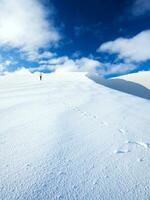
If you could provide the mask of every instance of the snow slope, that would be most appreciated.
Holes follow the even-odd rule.
[[[150,100],[150,71],[145,71],[147,72],[140,72],[132,74],[122,76],[110,79],[105,79],[101,78],[95,74],[90,74],[88,75],[91,79],[95,81],[95,82],[113,89],[133,95],[138,96],[143,98],[148,99]]]
[[[56,73],[44,76],[44,80],[40,82],[38,76],[29,74],[24,75],[18,74],[3,76],[0,77],[0,180],[0,200],[59,200],[63,199],[68,200],[111,200],[144,200],[150,198],[150,170],[149,166],[150,160],[150,101],[116,91],[98,84],[86,77],[84,73]]]
[[[122,79],[128,81],[130,81],[141,85],[149,89],[150,89],[150,71],[139,71],[141,72],[129,74],[125,75],[115,78],[116,80],[117,78]]]

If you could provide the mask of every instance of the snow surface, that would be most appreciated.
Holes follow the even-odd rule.
[[[97,83],[101,84],[110,88],[123,92],[137,96],[150,100],[150,71],[146,71],[144,72],[140,72],[132,74],[125,75],[110,79],[105,79],[101,78],[95,74],[89,74],[88,76]]]
[[[59,200],[63,199],[68,200],[128,200],[146,200],[150,198],[150,105],[150,101],[137,97],[116,91],[98,84],[91,80],[83,73],[55,73],[48,75],[44,75],[43,81],[39,81],[39,75],[23,74],[15,74],[0,77],[0,185],[0,200]]]
[[[150,71],[141,71],[139,72],[125,75],[115,78],[116,80],[117,78],[122,79],[127,81],[131,81],[138,84],[142,85],[147,88],[150,89]]]

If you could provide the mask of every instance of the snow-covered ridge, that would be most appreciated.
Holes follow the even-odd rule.
[[[150,71],[141,71],[139,72],[130,74],[121,76],[114,79],[119,79],[117,78],[122,79],[128,81],[130,81],[141,85],[149,89],[150,89]]]
[[[149,115],[150,111],[150,102],[147,100],[116,91],[98,84],[90,79],[83,73],[52,73],[54,74],[43,75],[43,80],[39,81],[39,74],[6,75],[0,77],[0,165],[0,199],[5,200],[54,200],[58,200],[63,199],[68,200],[89,200],[93,199],[96,200],[103,199],[120,200],[149,199],[150,171],[149,167],[150,157],[150,119]]]
[[[110,79],[105,79],[101,78],[97,75],[89,74],[88,76],[97,83],[98,83],[111,88],[114,89],[127,93],[150,100],[150,72],[148,71],[146,72],[142,72],[126,75]]]

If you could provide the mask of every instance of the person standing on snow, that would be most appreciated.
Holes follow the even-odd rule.
[[[42,80],[42,73],[40,73],[40,80]]]

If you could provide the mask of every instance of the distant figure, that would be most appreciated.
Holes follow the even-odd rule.
[[[42,80],[42,73],[40,73],[40,80]]]

